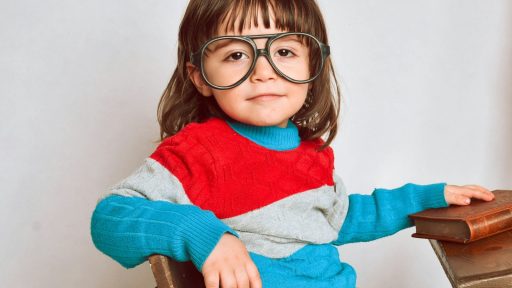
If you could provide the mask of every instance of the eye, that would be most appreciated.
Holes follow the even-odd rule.
[[[279,55],[281,57],[290,57],[294,56],[294,53],[288,49],[280,49],[276,51],[277,55]]]
[[[247,55],[241,52],[236,52],[229,54],[226,60],[231,61],[237,61],[243,59],[247,59],[248,57]]]

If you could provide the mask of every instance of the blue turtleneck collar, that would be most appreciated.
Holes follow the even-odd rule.
[[[297,126],[292,121],[288,120],[287,127],[283,128],[276,126],[255,126],[246,124],[232,120],[226,121],[232,129],[242,136],[268,149],[281,151],[286,150],[291,150],[297,148],[300,144],[300,139]]]

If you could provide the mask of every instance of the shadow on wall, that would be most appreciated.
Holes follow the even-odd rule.
[[[499,131],[497,139],[498,142],[496,151],[497,163],[501,163],[501,169],[497,169],[501,175],[496,175],[499,180],[498,184],[503,186],[495,188],[503,188],[512,189],[512,2],[507,0],[504,25],[506,24],[503,30],[503,34],[504,44],[501,53],[503,60],[500,64],[500,72],[497,81],[497,96],[499,100],[498,110],[496,114],[496,122],[498,126],[496,130]]]

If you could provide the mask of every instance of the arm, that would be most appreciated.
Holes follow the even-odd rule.
[[[144,262],[151,254],[159,254],[166,255],[178,261],[192,261],[200,272],[204,262],[225,232],[237,235],[233,230],[217,219],[212,212],[203,210],[193,205],[182,205],[164,201],[153,201],[140,197],[131,197],[116,195],[112,195],[99,202],[93,214],[91,224],[91,233],[94,244],[101,251],[112,258],[126,268],[132,268]]]
[[[206,259],[225,232],[237,235],[234,231],[218,219],[212,212],[203,210],[196,206],[190,204],[179,181],[157,162],[148,158],[139,170],[112,189],[107,197],[98,203],[93,213],[91,223],[91,234],[94,243],[99,250],[111,257],[125,267],[130,268],[138,265],[145,261],[150,254],[163,254],[179,261],[187,261],[191,260],[200,271]]]
[[[408,184],[396,189],[391,190],[381,189],[375,189],[371,195],[365,195],[355,194],[349,195],[349,205],[347,215],[338,236],[338,239],[332,244],[339,245],[348,243],[369,241],[391,235],[405,228],[412,226],[412,222],[407,215],[430,208],[446,207],[448,205],[445,200],[444,193],[445,183],[440,184],[422,185]]]

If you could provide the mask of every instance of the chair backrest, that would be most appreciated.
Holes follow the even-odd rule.
[[[149,257],[149,262],[158,288],[205,288],[203,276],[195,267],[191,262],[177,262],[166,256],[162,255],[153,255]]]

